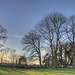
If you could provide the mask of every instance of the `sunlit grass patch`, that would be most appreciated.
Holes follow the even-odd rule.
[[[74,69],[64,68],[54,68],[56,69],[48,68],[31,68],[27,69],[21,68],[10,68],[0,67],[0,75],[75,75],[75,69],[73,68]]]

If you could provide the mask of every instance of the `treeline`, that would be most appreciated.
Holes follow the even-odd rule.
[[[30,63],[32,61],[33,63],[38,60],[39,60],[39,64],[41,68],[42,66],[51,67],[56,67],[63,66],[61,67],[65,66],[63,67],[71,66],[75,67],[75,16],[65,17],[62,13],[52,12],[54,13],[50,13],[50,15],[43,17],[45,18],[40,21],[40,22],[35,25],[34,30],[31,30],[23,37],[21,42],[24,46],[23,50],[25,51],[24,56],[20,56],[22,57],[16,56],[19,57],[20,58],[16,59],[15,59],[16,57],[15,56],[17,55],[12,55],[16,52],[11,53],[9,50],[8,48],[7,51],[4,47],[4,44],[7,38],[7,30],[0,25],[0,55],[1,63],[2,63],[4,55],[6,56],[6,60],[7,58],[7,56],[9,52],[10,52],[10,56],[11,56],[10,60],[12,60],[13,64],[21,65],[22,64],[26,65]],[[6,61],[7,64],[7,59]],[[14,62],[15,61],[15,64]]]
[[[73,15],[67,18],[68,17],[66,17],[61,13],[54,12],[49,15],[45,17],[40,22],[36,24],[34,30],[30,30],[23,38],[21,42],[22,42],[23,46],[24,44],[25,46],[23,50],[25,50],[26,54],[26,57],[28,54],[28,57],[31,57],[27,60],[36,61],[38,58],[40,66],[42,66],[42,62],[44,66],[48,66],[49,68],[49,66],[53,67],[62,66],[75,66],[75,16],[73,16]],[[45,50],[46,54],[45,52],[45,57],[44,55],[42,59],[42,56],[43,52],[41,51]],[[48,51],[49,49],[49,53]]]
[[[21,57],[23,56],[19,54],[21,53],[17,53],[15,49],[12,49],[4,46],[7,38],[7,30],[3,27],[0,25],[0,66],[8,66],[9,68],[9,65],[13,67],[16,65],[20,65],[21,62],[27,59],[24,59],[24,57]]]

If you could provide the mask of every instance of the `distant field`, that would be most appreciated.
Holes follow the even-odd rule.
[[[75,69],[73,68],[74,69],[62,68],[54,68],[56,69],[48,68],[36,68],[28,69],[14,68],[10,68],[0,67],[0,75],[75,75]]]

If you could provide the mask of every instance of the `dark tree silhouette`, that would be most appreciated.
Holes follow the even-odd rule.
[[[61,37],[62,37],[63,33],[65,30],[64,30],[64,27],[67,20],[62,13],[52,13],[44,18],[40,23],[38,23],[36,27],[38,31],[40,32],[46,41],[47,40],[49,42],[50,48],[52,54],[52,66],[54,66],[54,65],[57,66],[57,52],[59,48],[59,42],[61,40]],[[55,49],[53,53],[53,44],[55,44]],[[56,57],[54,58],[54,56]],[[54,52],[56,52],[54,53]],[[55,55],[54,55],[55,54]]]
[[[24,48],[26,51],[27,47],[30,53],[31,58],[37,57],[38,59],[39,57],[39,63],[41,67],[41,57],[40,44],[41,37],[36,31],[32,30],[29,32],[28,33],[28,34],[24,36],[22,40],[22,44],[26,44],[27,46]]]
[[[19,65],[21,65],[21,63],[25,62],[26,65],[28,63],[25,61],[27,61],[25,56],[21,56],[19,59]]]
[[[66,33],[68,38],[71,43],[72,46],[71,49],[73,53],[73,64],[75,67],[75,16],[74,15],[70,16],[70,18],[68,20],[68,25],[66,25]]]
[[[1,56],[0,54],[1,58],[1,64],[3,59],[4,47],[3,49],[4,45],[5,41],[6,41],[7,35],[7,30],[0,25],[0,48]]]
[[[0,47],[4,45],[2,44],[4,44],[7,37],[7,30],[0,25]]]

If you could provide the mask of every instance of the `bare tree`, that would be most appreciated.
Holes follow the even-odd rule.
[[[1,61],[1,65],[3,62],[3,58],[5,53],[4,48],[2,50],[2,47],[0,51]]]
[[[24,36],[22,40],[22,44],[26,44],[26,47],[24,48],[25,50],[29,50],[30,54],[32,58],[35,57],[39,58],[39,62],[41,67],[41,57],[40,44],[41,37],[36,31],[32,30],[29,32],[28,33],[28,34]],[[28,48],[29,49],[27,49],[27,48]]]
[[[19,59],[19,65],[22,65],[20,64],[24,62],[25,64],[23,65],[27,64],[27,60],[25,56],[21,56]]]
[[[71,15],[68,21],[68,25],[66,27],[66,33],[69,40],[71,42],[72,46],[71,50],[72,50],[74,56],[73,57],[73,64],[75,67],[75,44],[74,46],[75,40],[75,16],[72,15],[72,17]]]
[[[66,18],[62,15],[64,14],[58,13],[55,13],[51,14],[45,17],[36,27],[37,29],[42,35],[45,39],[46,40],[49,42],[50,47],[52,55],[52,66],[54,66],[54,62],[56,62],[55,65],[57,62],[57,53],[59,45],[59,42],[63,34],[64,30],[64,25],[66,22]],[[55,42],[55,61],[54,58],[53,45]]]
[[[45,64],[43,65],[48,67],[51,66],[51,59],[52,61],[50,54],[48,53],[46,53],[42,62]]]
[[[6,60],[6,65],[8,62],[8,60],[7,60],[9,56],[10,48],[5,47],[7,48],[3,49],[5,50],[5,54]]]
[[[3,45],[7,37],[7,30],[0,25],[0,46]]]
[[[14,65],[15,64],[15,53],[16,53],[16,50],[15,49],[11,49],[10,54],[11,55],[11,62],[13,62],[13,66],[16,66]],[[13,61],[12,60],[13,60]]]
[[[57,66],[57,52],[59,48],[59,41],[61,40],[62,34],[63,36],[65,29],[64,31],[65,24],[67,20],[62,13],[53,13],[52,15],[51,13],[50,19],[54,27],[55,36],[56,40],[55,45],[56,43],[55,48],[55,63],[56,61],[55,65]]]
[[[42,35],[47,42],[49,42],[50,50],[51,48],[52,58],[52,66],[54,66],[54,59],[53,61],[54,57],[53,52],[53,46],[52,48],[53,43],[54,35],[53,25],[51,24],[50,17],[48,16],[46,17],[38,24],[37,24],[36,28]]]
[[[4,52],[4,47],[3,49],[5,41],[7,37],[7,30],[0,25],[0,47],[1,57],[2,55],[1,60],[2,63],[2,56],[3,57],[2,53]]]

